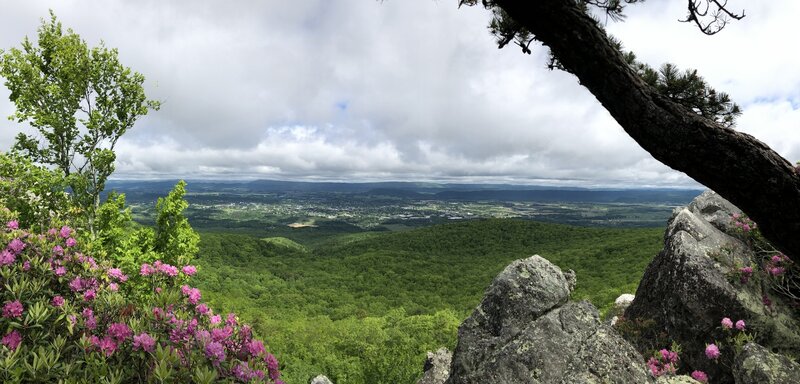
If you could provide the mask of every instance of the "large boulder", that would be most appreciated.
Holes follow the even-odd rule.
[[[564,273],[556,266],[538,255],[512,263],[493,280],[480,304],[459,329],[458,343],[454,352],[448,384],[485,383],[642,383],[653,382],[645,369],[642,356],[610,327],[601,323],[596,308],[587,302],[569,302],[569,296],[575,281],[574,272]]]
[[[661,376],[656,380],[656,384],[698,384],[699,382],[689,376],[683,375],[677,376]]]
[[[443,384],[446,380],[449,374],[450,365],[452,360],[452,353],[446,348],[441,348],[435,352],[428,352],[426,361],[423,369],[424,373],[421,379],[416,384]]]
[[[800,364],[792,361],[784,356],[770,352],[760,345],[753,343],[746,344],[741,353],[737,356],[734,368],[734,374],[737,384],[795,384],[800,382]]]
[[[312,379],[309,384],[333,384],[330,379],[326,376],[320,374]]]
[[[664,248],[647,267],[636,293],[634,300],[624,313],[627,324],[647,324],[648,330],[644,330],[638,339],[632,340],[644,355],[652,347],[669,347],[668,340],[682,345],[681,364],[684,369],[706,371],[713,382],[733,382],[731,368],[734,357],[732,349],[723,349],[720,363],[711,361],[703,354],[707,343],[718,341],[725,337],[720,328],[721,319],[727,317],[735,320],[744,319],[749,330],[756,330],[758,342],[776,351],[795,354],[800,353],[800,324],[789,307],[780,298],[768,292],[766,286],[755,279],[743,283],[734,273],[742,266],[756,267],[754,251],[736,236],[730,215],[741,213],[736,207],[713,192],[708,191],[697,197],[689,206],[675,211],[666,231]],[[770,304],[766,305],[763,298],[768,295]],[[663,345],[653,345],[659,341],[663,341]]]

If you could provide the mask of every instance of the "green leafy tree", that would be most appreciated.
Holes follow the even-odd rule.
[[[115,157],[114,149],[119,139],[142,116],[160,107],[160,102],[146,99],[143,87],[144,76],[124,66],[119,62],[117,49],[107,49],[102,42],[99,46],[91,48],[71,28],[65,31],[51,10],[49,22],[44,20],[38,30],[38,40],[36,45],[26,37],[20,48],[12,48],[6,52],[0,52],[0,74],[6,79],[5,84],[11,92],[10,99],[17,107],[10,119],[22,124],[26,122],[39,131],[40,139],[21,133],[16,138],[15,148],[26,154],[35,162],[56,167],[66,176],[76,206],[83,208],[82,215],[94,235],[94,220],[99,203],[99,196],[109,176],[113,173]]]
[[[183,212],[189,205],[184,198],[186,184],[182,179],[165,198],[159,198],[156,206],[157,212],[155,242],[155,251],[162,255],[165,262],[181,265],[189,263],[198,252],[199,235],[193,230]]]
[[[61,174],[34,164],[27,158],[17,153],[0,153],[0,204],[17,213],[20,224],[26,227],[32,227],[40,230],[45,228],[51,220],[61,218],[69,209],[69,199],[64,191],[65,181]]]

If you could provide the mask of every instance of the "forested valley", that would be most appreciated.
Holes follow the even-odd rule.
[[[535,254],[542,255],[563,268],[576,270],[578,279],[574,298],[589,300],[606,313],[619,293],[633,293],[646,265],[662,246],[663,228],[640,228],[636,229],[579,227],[514,219],[482,219],[472,221],[444,224],[400,232],[372,232],[331,236],[325,241],[310,247],[285,238],[264,238],[227,232],[201,232],[200,251],[197,259],[199,286],[212,305],[222,311],[235,310],[265,338],[284,366],[283,373],[288,383],[303,383],[322,372],[337,383],[412,383],[421,375],[426,352],[445,346],[453,349],[458,325],[474,309],[492,278],[511,261]]]

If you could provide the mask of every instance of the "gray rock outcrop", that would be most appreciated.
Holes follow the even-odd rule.
[[[450,366],[452,359],[452,353],[446,348],[441,348],[435,352],[428,352],[424,368],[424,374],[417,384],[443,384],[446,380],[449,374]]]
[[[312,379],[309,384],[333,384],[329,378],[324,375],[320,374]]]
[[[769,351],[760,345],[753,343],[749,343],[743,347],[742,351],[737,357],[734,367],[734,376],[737,384],[795,384],[800,382],[800,364],[792,361],[786,357]]]
[[[556,266],[538,255],[512,263],[494,279],[479,305],[468,319],[460,326],[458,344],[454,352],[448,384],[487,383],[644,383],[653,382],[645,369],[642,356],[610,327],[601,323],[596,308],[587,302],[568,302],[575,278],[571,271],[565,274]]]
[[[733,365],[733,352],[724,349],[719,363],[711,362],[704,354],[706,344],[721,338],[720,321],[725,317],[745,320],[749,329],[757,330],[757,341],[779,352],[796,354],[800,353],[800,324],[791,311],[778,297],[770,296],[771,305],[765,305],[762,299],[768,293],[763,285],[753,281],[743,283],[731,273],[743,266],[755,267],[753,250],[733,235],[731,214],[740,212],[736,207],[713,192],[707,190],[687,207],[676,211],[665,234],[665,247],[648,266],[637,290],[634,300],[625,312],[625,319],[650,322],[653,334],[664,334],[667,339],[677,341],[682,347],[681,362],[684,369],[705,371],[715,383],[733,382],[733,375],[729,368]],[[653,345],[638,344],[642,353]],[[653,342],[653,337],[645,341]]]
[[[662,376],[657,379],[655,384],[697,384],[700,383],[692,378],[693,377],[683,375],[677,376]]]

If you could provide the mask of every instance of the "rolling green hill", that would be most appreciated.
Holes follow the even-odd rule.
[[[509,219],[492,219],[461,222],[399,232],[373,233],[337,236],[307,244],[277,240],[265,241],[251,236],[226,233],[203,233],[199,258],[201,289],[217,309],[234,310],[256,327],[256,331],[268,340],[286,369],[284,373],[288,383],[306,383],[310,377],[323,372],[337,383],[412,383],[420,374],[426,351],[444,345],[453,348],[458,325],[478,303],[490,280],[511,261],[537,253],[565,269],[575,270],[579,279],[573,298],[587,299],[606,311],[619,293],[634,292],[646,264],[661,249],[663,228],[625,229],[577,227]]]

